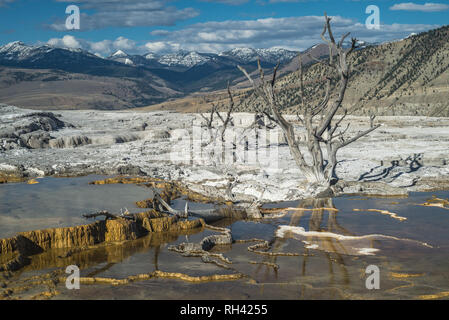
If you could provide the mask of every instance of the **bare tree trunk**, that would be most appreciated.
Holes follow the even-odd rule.
[[[299,90],[301,101],[297,111],[298,118],[306,129],[306,147],[312,162],[307,162],[296,138],[293,125],[282,116],[280,106],[275,90],[276,77],[279,64],[274,68],[272,79],[265,82],[263,70],[258,60],[258,68],[260,76],[260,81],[257,85],[244,68],[238,66],[253,86],[255,96],[263,99],[266,107],[257,109],[257,113],[266,115],[271,119],[281,128],[287,141],[292,157],[306,179],[311,185],[328,188],[337,178],[336,171],[338,150],[377,129],[380,125],[374,125],[374,115],[370,119],[370,128],[357,134],[353,137],[346,137],[345,134],[349,128],[349,124],[344,130],[340,127],[347,114],[347,110],[343,108],[342,104],[348,84],[350,75],[350,67],[346,59],[357,47],[357,40],[353,38],[349,49],[343,48],[343,42],[348,37],[349,33],[342,36],[340,41],[336,43],[330,24],[331,19],[325,13],[325,23],[321,38],[329,45],[329,58],[324,60],[313,59],[324,65],[325,70],[323,74],[326,81],[325,95],[322,101],[316,106],[306,102],[304,90],[303,69],[301,54],[299,56]],[[334,87],[335,92],[331,93],[332,73],[337,73],[338,82]],[[343,116],[338,120],[333,119],[340,109],[343,109]],[[327,158],[323,155],[323,144],[326,148]],[[326,32],[329,39],[325,38]]]

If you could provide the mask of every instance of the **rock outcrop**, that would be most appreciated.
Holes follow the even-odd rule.
[[[91,144],[92,140],[88,137],[83,135],[76,135],[74,136],[62,137],[55,139],[49,140],[48,144],[50,148],[70,148]]]
[[[50,146],[51,137],[50,132],[58,130],[67,127],[73,126],[59,119],[58,116],[51,112],[32,112],[34,113],[21,114],[17,114],[6,123],[2,124],[2,128],[0,130],[0,151],[22,148],[37,149],[46,148]]]
[[[19,233],[14,237],[6,239],[0,239],[0,258],[5,262],[0,267],[5,271],[12,271],[17,270],[18,263],[27,262],[24,258],[53,249],[74,248],[86,248],[105,243],[114,243],[137,239],[150,233],[173,232],[179,232],[203,227],[205,222],[201,219],[191,220],[181,220],[176,216],[170,216],[154,210],[127,216],[126,218],[108,219],[94,222],[90,224],[73,227],[46,229]],[[21,257],[17,264],[18,257]]]

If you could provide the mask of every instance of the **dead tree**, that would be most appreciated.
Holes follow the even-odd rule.
[[[229,106],[226,115],[224,119],[218,111],[218,104],[212,104],[212,106],[209,117],[207,117],[200,112],[200,116],[205,120],[205,125],[209,131],[210,135],[211,135],[211,139],[209,143],[213,142],[214,138],[219,134],[222,142],[226,141],[225,140],[225,134],[226,130],[229,125],[233,125],[232,113],[235,107],[234,99],[231,92],[230,88],[230,84],[228,81],[227,87],[227,91],[229,99]],[[214,122],[214,114],[221,120],[222,126],[217,130],[217,134],[213,134],[212,130],[214,129],[213,120]]]
[[[350,76],[350,66],[348,62],[348,57],[357,47],[358,39],[352,38],[350,48],[344,48],[343,44],[349,33],[342,36],[341,40],[337,43],[332,32],[330,23],[331,19],[325,14],[324,29],[320,37],[329,45],[329,57],[317,62],[324,65],[326,83],[324,97],[321,102],[316,105],[305,101],[303,68],[301,56],[299,54],[299,91],[301,102],[297,108],[298,118],[306,130],[305,141],[307,150],[311,158],[311,162],[306,160],[304,151],[300,149],[300,144],[295,134],[293,124],[283,116],[280,109],[281,105],[275,90],[277,72],[279,64],[275,67],[271,79],[265,80],[264,73],[259,60],[257,65],[261,80],[256,83],[244,68],[238,66],[251,83],[255,95],[263,99],[265,109],[255,111],[265,115],[271,119],[282,129],[295,162],[310,184],[321,187],[329,187],[337,178],[335,172],[338,150],[344,147],[377,129],[381,125],[374,125],[372,117],[370,128],[351,137],[346,136],[349,125],[342,129],[341,124],[348,112],[342,105]],[[339,120],[334,119],[337,112],[342,112],[343,116]],[[332,75],[337,75],[336,84],[332,85],[333,79]],[[327,160],[325,157],[323,151],[324,146],[327,152]],[[327,33],[329,39],[325,38]]]
[[[217,165],[220,163],[223,164],[225,160],[225,155],[226,149],[225,145],[226,141],[226,136],[225,136],[227,128],[234,125],[232,114],[235,108],[234,99],[230,89],[230,84],[228,81],[227,90],[229,101],[229,105],[224,118],[218,111],[218,105],[214,104],[212,106],[209,117],[202,114],[200,114],[205,121],[204,125],[207,129],[208,133],[208,140],[203,142],[201,146],[208,154],[210,159]],[[221,120],[221,124],[215,125],[214,122],[214,114]],[[231,140],[233,157],[235,157],[234,149],[237,147]],[[218,161],[218,163],[214,162]]]
[[[205,120],[205,125],[208,129],[212,129],[213,128],[214,114],[216,113],[220,114],[217,111],[218,105],[216,104],[212,104],[212,106],[209,117],[207,117],[201,113],[199,113],[201,117]]]

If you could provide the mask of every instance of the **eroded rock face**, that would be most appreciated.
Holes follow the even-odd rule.
[[[127,175],[142,176],[146,174],[137,166],[132,165],[128,164],[128,165],[121,166],[117,168],[117,170],[118,174],[123,175]]]
[[[47,132],[43,132],[39,130],[39,131],[24,134],[20,136],[20,138],[23,143],[27,148],[36,149],[40,149],[48,147],[51,137],[49,133]]]
[[[34,177],[42,176],[45,172],[32,168],[26,168],[22,165],[15,166],[5,165],[0,165],[0,184],[6,183],[23,182],[29,180],[29,178]]]
[[[52,249],[75,248],[82,248],[91,247],[101,243],[110,243],[121,242],[129,240],[135,240],[150,233],[176,232],[204,227],[204,221],[200,219],[186,221],[182,221],[176,216],[168,216],[162,213],[153,210],[132,215],[126,218],[108,219],[81,226],[40,230],[19,233],[14,237],[6,239],[0,239],[0,261],[5,260],[0,265],[5,271],[13,271],[17,269],[18,262],[27,262],[26,257]]]
[[[72,148],[90,144],[92,143],[92,141],[89,137],[81,135],[77,135],[75,136],[62,137],[55,139],[53,139],[49,141],[49,147],[52,148]]]
[[[102,145],[107,145],[120,144],[134,141],[139,140],[140,136],[136,134],[120,134],[116,135],[103,135],[92,138],[92,142],[93,144]]]
[[[162,189],[161,197],[166,201],[175,199],[183,195],[189,201],[200,202],[204,203],[225,204],[231,205],[232,203],[226,199],[215,195],[204,194],[197,192],[191,190],[189,186],[185,186],[181,183],[176,181],[167,181],[157,178],[118,176],[116,177],[90,182],[90,184],[98,185],[111,184],[144,184],[151,187]],[[118,172],[125,175],[133,172],[138,169],[132,166],[118,167]],[[147,208],[151,200],[146,200],[144,201],[139,201],[138,206],[142,208]]]
[[[70,127],[73,126],[60,120],[57,115],[56,115],[51,112],[33,112],[35,113],[21,114],[17,114],[9,119],[6,123],[2,123],[2,128],[0,131],[0,150],[4,151],[19,148],[39,149],[49,147],[50,141],[52,138],[50,132],[59,130],[66,127]]]
[[[23,124],[19,124],[14,127],[17,131],[21,130],[25,133],[29,133],[35,131],[41,130],[46,131],[54,131],[66,127],[66,123],[57,118],[57,116],[51,112],[36,112],[21,116],[21,118],[25,120]]]
[[[31,260],[31,259],[19,253],[16,257],[10,260],[6,263],[4,264],[0,264],[0,272],[9,271],[16,271],[29,264],[30,264]]]
[[[152,130],[150,134],[150,136],[151,138],[156,140],[165,139],[169,139],[171,136],[170,132],[165,130]]]

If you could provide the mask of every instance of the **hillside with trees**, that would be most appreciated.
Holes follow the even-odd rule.
[[[409,37],[400,41],[368,46],[358,50],[348,59],[351,66],[350,83],[348,87],[344,102],[344,106],[354,114],[403,115],[449,116],[449,40],[449,26],[444,27]],[[304,67],[304,89],[306,101],[316,101],[316,105],[324,97],[326,80],[323,75],[326,68],[325,64],[318,62],[319,59],[313,59],[314,63],[310,63]],[[298,71],[294,71],[279,79],[276,89],[279,93],[279,99],[284,112],[291,113],[301,101],[299,91]],[[239,111],[248,111],[263,102],[253,99],[251,90],[241,94],[242,103],[239,107]],[[336,85],[337,81],[336,75],[332,80],[332,85]]]

